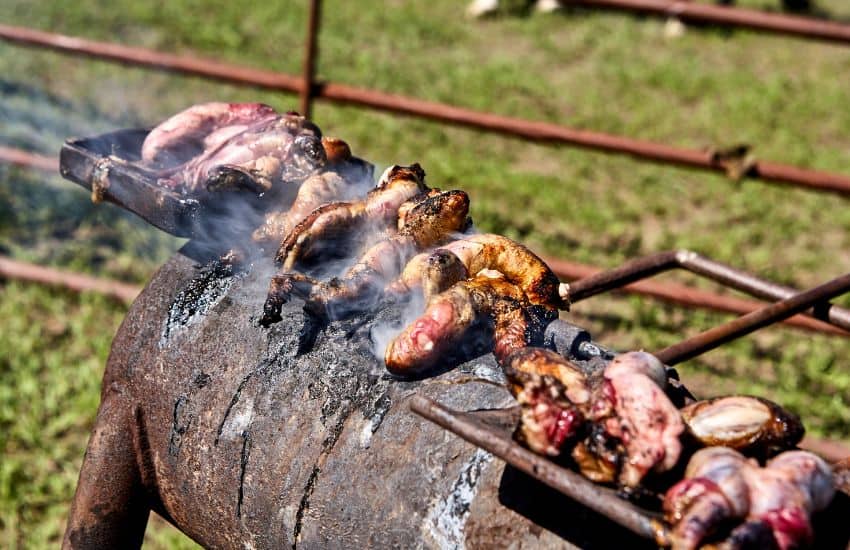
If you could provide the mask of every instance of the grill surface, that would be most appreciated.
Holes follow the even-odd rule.
[[[311,352],[295,356],[303,323],[299,303],[287,304],[284,321],[267,330],[257,326],[255,316],[261,309],[268,274],[256,271],[234,276],[223,270],[200,268],[190,245],[163,267],[133,305],[115,339],[104,382],[103,401],[81,474],[67,537],[70,542],[89,547],[139,543],[148,507],[158,511],[198,542],[209,547],[354,546],[451,546],[564,545],[566,540],[584,547],[643,546],[641,539],[409,411],[408,400],[417,392],[459,410],[501,409],[513,404],[509,394],[498,382],[502,376],[490,354],[471,360],[434,378],[418,381],[394,381],[371,352],[369,326],[358,319],[334,323],[319,335]],[[586,332],[566,326],[557,340],[562,349],[595,350]],[[376,320],[391,320],[397,312],[386,310]]]

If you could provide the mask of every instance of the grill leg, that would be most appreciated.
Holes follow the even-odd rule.
[[[63,541],[62,549],[133,548],[140,548],[150,511],[145,493],[143,489],[137,456],[139,430],[132,411],[119,391],[110,388],[105,391],[87,448]]]

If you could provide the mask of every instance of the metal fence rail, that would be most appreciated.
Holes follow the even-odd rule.
[[[603,8],[623,10],[639,13],[669,16],[674,16],[686,22],[737,26],[756,30],[845,44],[850,44],[850,25],[832,21],[792,15],[773,13],[750,9],[678,0],[566,0],[566,4],[592,8]]]
[[[228,83],[302,94],[302,108],[314,98],[431,120],[520,138],[534,142],[569,145],[608,153],[628,155],[638,159],[728,174],[735,171],[735,160],[730,164],[714,151],[684,148],[621,136],[573,128],[551,123],[511,117],[331,82],[312,82],[313,69],[305,69],[303,77],[193,57],[168,54],[147,49],[94,41],[25,28],[0,25],[0,39],[27,46],[46,48],[63,53],[85,56],[129,65],[153,68],[208,78]],[[751,161],[741,175],[774,183],[788,184],[850,196],[850,176],[808,169],[766,161]],[[305,58],[316,62],[316,38],[318,20],[310,19],[316,26],[310,26]]]

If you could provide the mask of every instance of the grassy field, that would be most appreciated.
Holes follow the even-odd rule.
[[[692,28],[680,39],[665,39],[662,20],[584,11],[544,16],[511,7],[499,17],[473,23],[462,18],[463,4],[455,1],[336,2],[325,2],[319,73],[322,78],[480,109],[693,147],[751,144],[758,158],[850,174],[850,50],[832,45],[723,29]],[[544,253],[605,266],[658,250],[685,247],[784,283],[804,287],[850,271],[850,210],[845,199],[751,181],[735,183],[724,178],[573,149],[544,147],[410,119],[319,103],[314,118],[327,134],[343,136],[357,153],[379,164],[421,162],[432,185],[467,189],[477,226],[518,238]],[[31,285],[4,283],[0,293],[0,548],[54,547],[60,538],[87,436],[97,405],[100,378],[111,339],[126,309],[96,296],[79,296]],[[0,144],[54,155],[65,137],[153,123],[190,104],[209,100],[264,101],[282,109],[295,108],[296,98],[0,44]],[[4,22],[176,52],[192,53],[290,73],[298,72],[306,13],[303,2],[242,3],[177,0],[165,4],[98,0],[56,3],[4,0]],[[143,283],[180,244],[113,206],[90,204],[87,193],[55,176],[0,166],[0,253],[35,262]],[[850,441],[850,341],[775,327],[681,366],[682,377],[702,395],[739,391],[770,397],[801,413],[811,433]],[[720,315],[685,311],[638,298],[603,297],[580,304],[569,316],[611,347],[656,349],[727,319]],[[149,548],[189,547],[192,543],[159,521],[149,531]],[[820,0],[819,7],[837,18],[850,19],[850,8],[840,0]],[[778,0],[751,0],[739,4],[775,10]],[[685,275],[671,274],[663,279],[715,288]]]

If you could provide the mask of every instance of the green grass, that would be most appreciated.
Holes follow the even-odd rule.
[[[827,44],[714,28],[690,28],[680,40],[664,38],[662,20],[586,10],[546,16],[523,13],[517,2],[497,18],[473,23],[462,18],[463,4],[452,0],[325,2],[318,71],[321,78],[485,110],[690,147],[751,144],[758,158],[850,174],[850,49]],[[518,238],[544,253],[611,267],[632,256],[683,246],[780,282],[803,287],[850,270],[850,208],[838,197],[753,181],[734,183],[722,177],[573,149],[541,146],[432,123],[319,102],[314,117],[326,133],[346,138],[356,153],[381,164],[421,162],[432,185],[463,188],[471,193],[477,226]],[[0,547],[54,547],[61,534],[89,427],[97,406],[99,382],[110,340],[124,312],[123,307],[93,296],[74,296],[49,289],[9,283],[0,288],[0,443]],[[282,109],[295,108],[297,98],[0,44],[0,144],[55,154],[65,137],[153,123],[190,104],[207,100],[264,101]],[[190,53],[296,74],[299,70],[306,11],[303,2],[242,3],[177,0],[164,4],[95,0],[68,3],[4,0],[4,22],[182,53]],[[22,259],[142,283],[181,243],[110,205],[92,205],[84,191],[56,177],[0,166],[0,252]],[[801,413],[811,433],[850,440],[850,342],[789,329],[772,328],[681,366],[683,379],[705,395],[740,391],[770,397]],[[611,347],[657,349],[725,320],[726,316],[678,309],[636,298],[600,297],[578,305],[570,316]],[[152,548],[189,544],[159,521],[149,531]],[[841,0],[821,0],[820,8],[850,20],[850,9]],[[663,275],[663,279],[717,288],[685,274]],[[779,1],[747,0],[744,6],[775,9]]]

